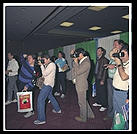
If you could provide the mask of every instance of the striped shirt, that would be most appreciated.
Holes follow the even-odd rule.
[[[108,77],[113,79],[114,75],[116,71],[116,68],[112,69],[108,69]],[[115,65],[116,64],[114,60],[112,59],[111,58],[109,64],[111,64]]]

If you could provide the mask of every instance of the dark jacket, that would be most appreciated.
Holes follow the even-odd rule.
[[[97,74],[95,74],[96,79],[101,80],[105,82],[105,81],[107,78],[108,72],[107,74],[107,69],[105,69],[104,65],[107,64],[109,64],[109,60],[103,56],[104,57],[102,57],[96,61],[98,61],[98,69]]]

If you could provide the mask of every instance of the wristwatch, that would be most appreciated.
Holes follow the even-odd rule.
[[[118,65],[116,66],[118,67],[123,66],[120,64]]]

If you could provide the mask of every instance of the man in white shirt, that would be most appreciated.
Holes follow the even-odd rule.
[[[11,103],[11,102],[17,102],[17,98],[16,94],[18,90],[17,87],[16,83],[18,72],[19,67],[18,63],[14,58],[13,54],[10,52],[8,54],[8,61],[9,59],[7,70],[6,69],[5,73],[8,77],[8,88],[7,86],[8,95],[7,102],[4,104],[7,105]],[[14,100],[12,101],[12,94],[14,91]]]
[[[121,53],[123,53],[123,56],[120,56],[120,58],[114,57],[114,60],[116,64],[117,69],[115,74],[114,75],[113,82],[114,90],[113,101],[113,105],[114,111],[118,112],[119,113],[123,114],[122,107],[124,105],[127,98],[129,83],[129,48],[128,44],[124,44],[124,45],[121,50]],[[116,53],[115,51],[112,53]]]
[[[58,103],[52,94],[52,90],[54,86],[55,76],[56,69],[56,65],[52,62],[51,61],[49,55],[44,55],[42,59],[44,60],[44,64],[43,65],[40,61],[39,63],[40,67],[41,65],[42,77],[44,77],[44,84],[41,89],[38,97],[37,104],[37,108],[38,116],[37,120],[34,121],[34,124],[38,125],[40,124],[44,124],[46,123],[45,108],[45,100],[48,98],[51,102],[52,106],[53,104],[54,110],[53,108],[52,112],[57,113],[61,113],[61,110]]]

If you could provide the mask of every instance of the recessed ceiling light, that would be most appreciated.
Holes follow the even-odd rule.
[[[127,19],[129,19],[129,15],[124,15],[126,16],[122,16],[122,18]]]
[[[101,29],[101,27],[95,26],[92,27],[88,29],[90,30],[94,30],[95,31]]]
[[[122,32],[122,31],[117,30],[115,31],[110,32],[114,34]]]
[[[89,7],[88,8],[88,9],[96,11],[99,11],[104,9],[109,6],[91,6]]]
[[[69,27],[73,25],[75,23],[69,22],[64,22],[60,24],[60,26]]]

